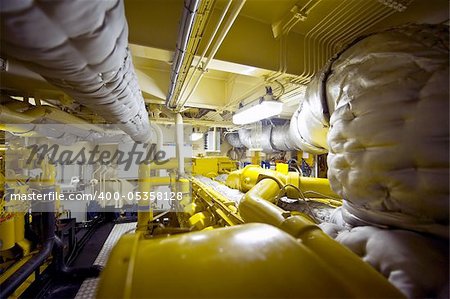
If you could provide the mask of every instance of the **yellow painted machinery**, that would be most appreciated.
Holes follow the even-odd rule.
[[[303,198],[307,195],[312,199],[323,200],[336,205],[340,202],[336,194],[332,192],[326,179],[303,178],[294,173],[285,174],[251,165],[243,169],[230,173],[226,182],[227,185],[245,192],[239,202],[233,202],[197,178],[192,179],[192,201],[183,199],[180,204],[184,206],[184,213],[177,213],[185,216],[187,220],[178,223],[186,229],[183,234],[146,234],[142,232],[125,235],[113,250],[102,275],[97,295],[100,298],[160,298],[165,297],[204,298],[219,297],[242,298],[318,298],[402,298],[402,294],[379,273],[353,253],[329,237],[305,214],[285,211],[274,204],[283,194],[291,198]]]
[[[221,156],[214,156],[210,157],[197,157],[193,158],[192,163],[192,175],[200,175],[208,177],[214,177],[220,174],[224,173],[228,173],[237,169],[237,161],[234,161],[227,157]]]
[[[138,194],[139,198],[138,205],[138,217],[137,230],[140,231],[153,233],[155,216],[153,210],[153,204],[155,200],[152,195],[155,187],[160,186],[168,186],[174,194],[181,193],[186,203],[190,201],[190,183],[187,179],[181,178],[177,178],[175,170],[178,166],[178,162],[177,159],[170,159],[163,163],[150,163],[148,164],[144,163],[139,165]],[[168,172],[168,176],[162,177],[154,174],[153,171],[158,171],[160,170],[164,170]],[[178,207],[174,207],[175,210]]]
[[[1,173],[1,187],[2,199],[0,203],[0,273],[2,273],[11,266],[19,259],[23,257],[27,257],[31,251],[31,242],[25,238],[25,216],[27,211],[30,207],[29,203],[22,201],[6,201],[7,194],[28,194],[31,185],[34,188],[39,189],[46,186],[50,186],[54,184],[54,179],[55,171],[54,167],[45,160],[41,163],[42,174],[39,178],[26,180],[27,179],[19,175],[11,174],[6,178]],[[5,184],[6,182],[9,190],[5,190]],[[3,274],[0,278],[0,282],[4,279]]]
[[[2,293],[9,294],[14,298],[20,296],[25,289],[34,281],[36,274],[44,270],[49,265],[46,261],[51,253],[51,246],[38,248],[25,238],[25,218],[27,214],[30,218],[27,222],[31,221],[31,217],[26,212],[29,207],[28,203],[21,201],[5,201],[6,193],[13,194],[28,194],[30,186],[36,190],[42,190],[54,186],[55,182],[55,167],[45,159],[41,164],[42,174],[38,177],[25,181],[20,175],[10,174],[1,180],[8,185],[8,190],[4,190],[4,184],[2,184],[2,195],[0,215],[0,282],[2,289]],[[52,203],[53,209],[46,214],[52,213],[50,218],[54,220],[54,204]],[[31,264],[35,264],[32,269]]]
[[[284,175],[282,172],[265,169],[255,165],[247,165],[246,167],[230,174],[226,181],[226,185],[232,188],[241,190],[242,192],[246,192],[255,186],[257,182],[264,178],[270,178],[278,183],[283,188],[286,190],[286,195],[291,198],[298,198],[301,192],[306,196],[313,198],[319,198],[321,197],[339,200],[339,196],[335,193],[332,190],[327,179],[304,177],[295,172],[290,172]]]
[[[216,297],[239,298],[384,298],[402,297],[382,276],[347,250],[341,257],[341,252],[333,253],[333,246],[325,256],[323,252],[316,252],[314,245],[301,241],[274,227],[264,224],[247,224],[236,226],[175,236],[146,239],[139,234],[125,235],[114,248],[102,277],[97,294],[98,298],[212,298]],[[355,282],[345,276],[348,268],[361,278]],[[336,259],[344,268],[337,268],[329,264],[329,259]],[[307,232],[310,228],[306,226],[305,239],[313,237]]]
[[[64,252],[66,245],[58,235],[58,224],[57,200],[54,195],[57,189],[56,182],[56,166],[49,162],[48,158],[44,158],[40,164],[33,160],[27,163],[22,159],[15,159],[13,151],[8,164],[6,177],[1,180],[7,184],[3,185],[0,208],[0,298],[17,298],[46,270],[58,277],[64,277],[69,280],[75,277],[79,278],[95,276],[99,275],[99,270],[96,266],[85,268],[73,268],[67,266]],[[39,168],[40,172],[35,176],[28,176],[22,173],[16,173],[15,169],[20,168],[29,166],[31,170]],[[30,198],[29,195],[36,199],[23,199],[23,197]],[[25,238],[25,231],[29,240]]]
[[[214,227],[219,227],[230,226],[245,223],[238,213],[236,202],[230,200],[213,188],[207,185],[198,179],[192,177],[192,200],[185,205],[183,211],[186,213],[178,218],[188,217],[187,221],[183,222],[182,223],[196,230],[211,229]]]

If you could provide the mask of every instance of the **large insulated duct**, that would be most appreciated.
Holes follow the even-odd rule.
[[[123,2],[119,0],[97,1],[29,1],[1,0],[0,5],[1,39],[1,54],[18,60],[75,99],[103,117],[108,121],[117,124],[136,141],[147,141],[150,129],[147,111],[137,81],[127,46],[128,30],[124,12]]]
[[[277,126],[264,126],[261,130],[253,129],[247,129],[243,128],[238,131],[239,142],[235,141],[233,134],[228,134],[227,137],[228,142],[233,146],[236,147],[235,145],[242,145],[238,147],[244,146],[250,149],[259,149],[266,153],[270,153],[276,151],[281,151],[298,150],[293,139],[291,137],[289,133],[289,122],[288,124]]]
[[[243,148],[244,146],[240,140],[239,135],[238,133],[227,133],[225,136],[226,141],[234,148]]]
[[[298,109],[295,113],[290,122],[284,125],[278,126],[266,126],[261,129],[263,130],[248,129],[244,128],[239,130],[239,143],[232,134],[228,134],[227,141],[234,147],[246,147],[250,149],[259,149],[267,153],[278,151],[284,151],[301,150],[305,152],[316,154],[322,154],[328,152],[324,147],[324,141],[320,144],[314,143],[310,143],[301,135],[299,128],[307,128],[302,119],[301,114],[302,109]],[[321,127],[322,132],[316,132],[314,136],[319,136],[322,142],[329,128]],[[301,107],[305,107],[305,105],[301,105]]]
[[[307,134],[302,135],[308,143],[328,150],[328,176],[334,190],[345,199],[343,210],[344,220],[354,225],[374,225],[400,228],[430,233],[448,238],[449,208],[449,117],[449,31],[446,25],[409,25],[360,38],[333,58],[323,72],[312,81],[307,92],[307,110],[299,112]],[[322,142],[327,133],[327,145]],[[316,138],[314,132],[320,132]]]
[[[273,152],[274,150],[270,142],[270,138],[272,127],[270,126],[266,126],[260,129],[239,129],[239,138],[241,142],[246,148],[251,149],[258,149],[264,152]]]
[[[280,151],[287,151],[294,150],[298,149],[295,145],[294,141],[290,135],[289,132],[289,123],[286,124],[281,126],[276,126],[272,127],[270,138],[270,142],[271,142],[273,148]]]
[[[315,97],[311,95],[314,91],[315,87],[312,86],[316,84],[313,80],[307,88],[305,99],[301,102],[300,106],[291,118],[289,129],[289,136],[295,148],[313,154],[323,154],[327,152],[328,147],[326,141],[327,134],[329,129],[328,119],[322,110],[322,106],[319,100],[317,102]]]

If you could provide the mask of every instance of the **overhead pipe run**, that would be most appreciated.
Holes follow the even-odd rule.
[[[193,33],[194,24],[198,14],[198,9],[202,0],[186,0],[184,3],[184,7],[180,25],[174,58],[171,72],[170,83],[166,100],[166,106],[171,109],[175,109],[177,106],[178,96],[176,93],[176,87],[184,82],[185,77],[181,78],[181,73],[186,64],[191,64],[193,57],[194,56],[187,58],[189,41]]]
[[[4,124],[21,124],[30,123],[36,121],[40,121],[44,119],[56,121],[63,124],[69,124],[80,127],[87,130],[91,130],[96,132],[103,133],[103,129],[85,120],[60,110],[57,108],[47,105],[42,105],[34,106],[28,103],[14,100],[12,100],[4,105],[0,105],[0,121]],[[19,111],[16,107],[21,108],[27,108],[27,109]]]
[[[278,71],[270,76],[265,80],[268,82],[273,82],[282,76],[286,74],[287,68],[287,51],[288,43],[287,38],[290,31],[299,21],[305,21],[309,13],[321,0],[309,0],[301,9],[296,5],[292,7],[288,15],[288,16],[272,25],[272,31],[275,38],[279,38],[280,44],[279,63],[279,67]],[[311,5],[312,1],[314,3]]]
[[[102,116],[106,121],[116,124],[136,141],[143,142],[147,141],[150,129],[147,111],[139,88],[128,48],[128,30],[124,10],[123,1],[87,1],[81,5],[77,2],[63,1],[45,5],[27,1],[18,3],[13,0],[2,1],[2,9],[0,13],[1,24],[5,34],[1,34],[2,52],[9,58],[16,59],[70,96],[76,101]]]
[[[209,39],[209,40],[195,66],[192,71],[188,81],[185,85],[185,87],[182,91],[180,95],[180,99],[181,98],[183,97],[186,90],[189,86],[196,72],[200,67],[201,63],[210,47],[220,27],[230,7],[233,0],[228,0],[227,4],[223,10],[221,15]]]
[[[21,112],[15,111],[4,105],[0,105],[0,119],[1,123],[6,124],[17,124],[30,123],[36,120],[44,117],[46,113],[45,109],[42,107],[37,107]]]
[[[25,136],[44,136],[55,140],[58,144],[69,145],[80,140],[95,140],[105,135],[103,129],[84,120],[53,107],[45,105],[35,106],[29,104],[29,103],[12,100],[4,105],[0,105],[0,129],[15,134]],[[29,108],[24,110],[13,109],[15,108]]]
[[[197,88],[207,69],[211,61],[214,57],[219,49],[223,41],[231,28],[244,5],[247,0],[238,0],[231,10],[229,15],[224,24],[222,29],[218,35],[216,41],[212,47],[210,52],[206,60],[202,66],[202,69],[200,74],[197,78],[192,88],[187,96],[182,102],[178,104],[178,109],[181,109],[190,98]],[[215,36],[216,30],[208,43],[208,45],[198,63],[197,66],[199,65],[210,45]],[[220,25],[227,10],[228,10],[228,6],[227,6],[219,21],[218,25]],[[229,4],[232,2],[230,0]],[[194,71],[197,69],[195,67]]]

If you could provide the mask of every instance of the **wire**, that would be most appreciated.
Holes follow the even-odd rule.
[[[280,199],[287,187],[290,187],[296,190],[299,194],[299,198],[297,198],[297,201],[300,201],[300,197],[302,200],[305,204],[309,212],[311,217],[312,217],[316,220],[314,216],[313,212],[308,202],[306,197],[305,197],[303,192],[297,186],[290,184],[285,184],[280,190],[276,198],[276,203]]]

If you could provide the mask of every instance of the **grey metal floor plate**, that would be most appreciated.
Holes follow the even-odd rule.
[[[75,297],[75,299],[94,299],[96,294],[96,290],[99,282],[99,278],[92,278],[84,280],[77,293]]]
[[[113,228],[108,237],[95,261],[94,260],[94,265],[105,266],[109,255],[112,249],[122,235],[128,232],[132,232],[136,227],[137,222],[132,222],[130,223],[116,224]],[[91,299],[95,298],[97,287],[99,282],[99,278],[91,278],[85,280],[80,287],[74,299]]]
[[[94,263],[94,265],[96,265],[105,266],[106,264],[107,259],[112,249],[122,235],[128,232],[132,232],[136,227],[137,222],[132,222],[130,223],[116,224],[113,228],[108,237]]]

